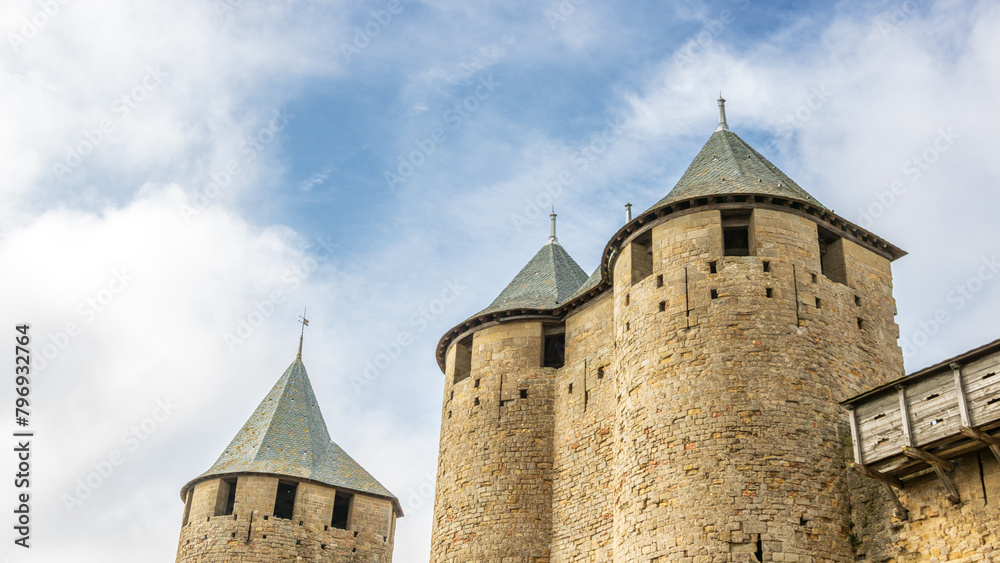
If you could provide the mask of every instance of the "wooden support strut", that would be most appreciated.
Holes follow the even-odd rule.
[[[908,511],[899,499],[893,487],[902,488],[903,484],[899,479],[879,472],[869,468],[862,464],[854,463],[849,463],[850,468],[867,477],[877,480],[883,488],[892,501],[896,508],[898,517],[904,520],[908,519]]]
[[[909,411],[906,399],[905,388],[901,385],[897,387],[898,393],[904,438],[903,454],[913,459],[917,459],[929,464],[947,491],[946,498],[954,504],[960,503],[960,497],[954,482],[944,472],[954,470],[954,464],[914,446],[912,438],[912,432],[909,419]]]
[[[961,433],[975,440],[988,446],[996,458],[1000,463],[1000,439],[996,438],[974,428],[964,426],[960,428]]]

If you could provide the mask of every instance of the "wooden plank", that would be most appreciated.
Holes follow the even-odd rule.
[[[905,388],[901,385],[897,387],[898,398],[900,409],[900,418],[902,425],[904,447],[909,447],[913,445],[912,438],[912,433],[910,425],[908,407],[906,397]]]
[[[961,366],[958,364],[950,364],[952,369],[957,403],[959,408],[961,424],[961,428],[966,428],[971,427],[971,419],[969,415],[968,407],[965,394],[963,388],[963,383],[961,373]]]
[[[1000,353],[970,363],[962,368],[962,380],[970,417],[970,427],[979,427],[1000,420],[1000,402],[993,402],[1000,394]]]
[[[942,371],[905,387],[913,445],[924,446],[950,436],[958,434],[961,425],[959,409],[955,399],[954,376],[950,371]]]
[[[881,485],[895,505],[897,513],[897,517],[903,520],[907,520],[909,515],[908,511],[900,501],[895,491],[888,482],[880,481]]]
[[[862,456],[866,463],[870,465],[875,462],[898,454],[902,445],[901,424],[898,414],[899,405],[894,393],[887,393],[871,399],[871,401],[856,405],[855,412],[861,438]]]
[[[863,464],[863,459],[860,436],[854,408],[848,409],[853,448],[855,463],[859,464]]]
[[[947,492],[946,498],[954,504],[960,504],[960,497],[957,488],[951,478],[946,475],[945,470],[954,470],[954,464],[918,448],[910,448],[908,447],[903,449],[905,455],[912,458],[922,460],[930,465]]]
[[[908,457],[920,460],[932,465],[939,465],[950,470],[954,470],[954,464],[919,448],[913,447],[903,447],[903,453]]]
[[[1000,463],[1000,440],[978,430],[968,427],[963,426],[960,431],[967,436],[979,442],[988,446],[998,461]]]

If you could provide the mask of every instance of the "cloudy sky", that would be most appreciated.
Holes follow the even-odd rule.
[[[716,126],[716,97],[724,92],[731,127],[827,206],[910,252],[894,264],[898,317],[909,372],[1000,337],[998,271],[1000,157],[995,154],[1000,117],[1000,6],[988,1],[780,2],[721,0],[702,2],[493,1],[175,0],[169,2],[18,0],[0,3],[0,331],[11,345],[17,323],[30,323],[33,355],[33,548],[14,548],[9,511],[0,555],[19,562],[173,561],[182,514],[179,488],[211,465],[296,354],[299,315],[309,307],[304,358],[333,438],[400,498],[407,515],[398,524],[395,562],[427,562],[443,380],[434,359],[435,342],[447,329],[487,305],[548,238],[547,206],[559,212],[559,240],[587,272],[594,270],[607,239],[622,225],[626,201],[643,210],[667,193]],[[13,382],[0,386],[6,429],[13,432]],[[14,474],[14,453],[5,445],[0,472]],[[14,490],[7,476],[0,506],[13,505]],[[101,467],[106,474],[93,489],[84,482]]]

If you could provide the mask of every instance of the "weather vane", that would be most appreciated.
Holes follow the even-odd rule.
[[[297,356],[297,360],[301,360],[302,348],[303,341],[304,335],[304,327],[308,326],[309,322],[306,316],[307,309],[305,307],[303,314],[299,317],[299,321],[302,325],[300,336],[300,340],[298,352]]]

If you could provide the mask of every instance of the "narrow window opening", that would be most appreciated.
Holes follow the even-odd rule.
[[[630,294],[626,294],[625,297],[625,304],[626,306],[630,304]]]
[[[225,516],[232,515],[233,506],[235,501],[236,479],[224,479],[220,480],[216,496],[215,505],[211,516]]]
[[[813,273],[811,275],[811,282],[814,284],[818,283],[818,278],[817,274]]]
[[[991,400],[990,400],[985,403],[989,406],[990,405],[997,404],[999,401],[1000,403],[1000,398],[996,398]]]
[[[186,499],[183,520],[182,527],[187,525],[189,523],[189,519],[192,501],[193,495],[193,486],[188,492]]]
[[[223,515],[228,516],[234,514],[237,486],[237,479],[231,479],[223,481],[228,484],[228,489],[224,511]]]
[[[451,391],[449,400],[453,400],[454,398],[454,391]]]
[[[822,308],[821,307],[821,299],[817,297],[815,299],[815,307],[818,309]]]
[[[597,371],[597,378],[599,379],[603,379],[604,375],[604,367],[599,367]]]
[[[628,322],[625,323],[625,328],[626,332],[630,330],[630,323]]]
[[[457,383],[468,378],[471,374],[472,344],[473,334],[456,343],[456,350],[455,368],[454,379],[454,383]]]
[[[648,231],[636,237],[630,244],[632,268],[631,277],[631,283],[634,284],[644,279],[653,273],[652,239],[652,232]]]
[[[855,305],[860,307],[862,304],[862,302],[860,296],[855,295],[854,298]]]
[[[448,419],[452,418],[452,411],[448,411],[447,416]]]
[[[713,300],[718,298],[718,292],[716,289],[712,289],[711,291],[710,289],[710,295]]]
[[[762,540],[759,534],[756,543],[756,550],[755,554],[758,561],[761,562],[764,560],[763,553],[763,549]]]
[[[857,325],[859,329],[864,329],[864,323],[863,319],[859,318],[857,320]]]
[[[765,293],[766,291],[766,297],[768,298],[772,298],[773,296],[773,289],[771,288],[766,288]]]
[[[584,406],[585,410],[589,401],[589,395],[590,391],[588,390],[586,390],[584,394]]]
[[[804,516],[800,516],[799,526],[805,527],[808,523],[808,521]]]
[[[523,399],[527,399],[528,397],[528,390],[526,389],[521,389],[520,392],[520,398]]]
[[[568,393],[571,394],[573,393],[573,383],[569,383],[568,388]]]
[[[751,256],[750,228],[752,220],[752,211],[746,210],[745,211],[725,212],[721,216],[724,253],[725,256]]]
[[[713,261],[709,262],[709,269],[711,274],[713,274],[717,273],[717,263],[716,261]]]
[[[762,266],[763,264],[763,272],[770,272],[770,262],[768,261],[763,261]]]
[[[296,493],[297,485],[293,483],[287,483],[279,482],[274,507],[273,514],[275,518],[285,519],[289,520],[293,517],[294,504]]]
[[[666,303],[665,301],[661,301],[660,303],[659,301],[659,311],[662,312],[666,311]]]
[[[348,529],[348,522],[351,506],[353,499],[353,495],[339,491],[335,493],[333,510],[331,522],[331,527],[341,529]]]
[[[656,282],[656,287],[658,288],[663,286],[663,275],[661,274],[662,275],[657,275]]]
[[[474,406],[480,406],[480,401],[478,397],[474,398]]]
[[[480,382],[481,380],[477,378],[477,379],[474,380],[474,388],[479,388],[480,386]]]
[[[925,400],[930,400],[939,397],[940,395],[935,393],[928,396]]]
[[[565,358],[565,333],[546,335],[544,338],[544,346],[543,367],[561,368],[564,364]]]
[[[987,489],[985,481],[983,462],[982,455],[983,457],[983,452],[979,452],[978,456],[977,456],[979,464],[979,474],[983,495],[984,505],[988,505]]]
[[[983,380],[988,379],[996,375],[996,373],[995,372],[992,372],[988,373],[982,377]]]
[[[818,230],[821,270],[822,274],[832,281],[846,285],[847,283],[847,277],[846,264],[844,252],[844,243],[842,238],[823,228],[819,228]]]

